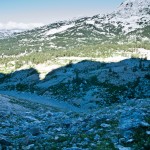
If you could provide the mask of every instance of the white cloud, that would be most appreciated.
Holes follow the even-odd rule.
[[[39,23],[29,23],[27,24],[23,23],[9,22],[7,23],[0,23],[0,30],[27,30],[42,26],[45,24]]]

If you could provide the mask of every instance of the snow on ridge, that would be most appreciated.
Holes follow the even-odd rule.
[[[148,8],[148,5],[150,5],[150,0],[125,0],[119,7],[115,12],[116,13],[117,13],[125,18],[129,18],[128,17],[137,15],[137,16],[145,14],[144,15],[146,14],[144,12],[143,12],[145,8]]]
[[[58,28],[51,29],[46,33],[47,37],[48,35],[52,35],[58,33],[65,31],[68,29],[73,27],[74,25],[75,24],[72,24],[68,25],[62,26]]]
[[[86,23],[89,24],[95,25],[95,21],[93,20],[87,20]]]
[[[126,34],[137,29],[143,28],[144,26],[144,24],[139,24],[139,22],[145,22],[145,19],[147,22],[150,21],[150,16],[147,11],[148,11],[150,3],[150,0],[126,0],[112,13],[113,17],[111,18],[110,16],[110,21],[114,23],[113,24],[117,26],[117,23],[120,22],[123,27],[123,30]],[[107,23],[107,20],[106,21]]]

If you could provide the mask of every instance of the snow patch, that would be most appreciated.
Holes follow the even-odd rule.
[[[91,20],[86,21],[87,24],[90,24],[95,25],[95,21]]]
[[[71,25],[66,25],[59,28],[49,30],[46,34],[48,37],[48,35],[52,35],[58,33],[65,31],[68,29],[73,27],[75,25],[73,24],[69,24]]]

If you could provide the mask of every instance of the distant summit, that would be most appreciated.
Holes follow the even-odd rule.
[[[14,33],[19,33],[24,31],[33,29],[37,27],[43,26],[43,24],[39,23],[26,23],[28,24],[24,23],[10,22],[6,23],[0,23],[0,39],[12,36]]]
[[[150,25],[150,0],[127,0],[123,2],[113,14],[115,16],[112,19],[114,22],[115,20],[121,23],[123,27],[125,32],[127,32],[134,31],[134,30],[142,28],[146,26]]]
[[[26,30],[21,30],[17,29],[19,30],[15,29],[17,30],[0,30],[0,39],[6,38],[12,36],[13,34],[25,31]]]
[[[150,15],[150,0],[125,0],[119,7],[116,11],[117,13],[123,17],[139,16],[140,15]]]

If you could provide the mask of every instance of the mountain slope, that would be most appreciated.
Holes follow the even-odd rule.
[[[149,25],[150,25],[150,1],[148,0],[125,0],[115,12],[114,10],[114,17],[111,19],[112,21],[121,22],[122,26],[124,26],[124,29],[123,29],[125,33],[128,33],[137,29],[143,28]]]
[[[66,102],[78,108],[82,108],[86,110],[93,110],[98,109],[102,106],[112,105],[114,103],[121,103],[133,98],[137,99],[142,98],[150,98],[150,93],[146,92],[150,90],[150,81],[149,83],[150,75],[150,60],[142,59],[128,59],[118,62],[114,62],[108,63],[86,60],[76,63],[67,65],[63,67],[60,67],[47,73],[44,79],[40,79],[40,75],[37,70],[33,69],[20,70],[10,74],[5,75],[0,73],[0,90],[11,91],[29,92],[32,94],[36,93],[36,94],[44,97],[43,102],[45,97],[56,100]]]
[[[10,53],[7,51],[11,48],[11,53],[18,53],[26,51],[37,51],[55,49],[70,49],[84,45],[101,44],[113,42],[117,43],[124,42],[131,42],[137,40],[136,37],[140,40],[148,40],[150,37],[150,6],[150,0],[125,0],[113,13],[106,15],[98,15],[91,17],[86,17],[68,21],[61,21],[32,30],[17,34],[17,35],[8,39],[0,40],[0,51],[4,50],[3,53]]]

